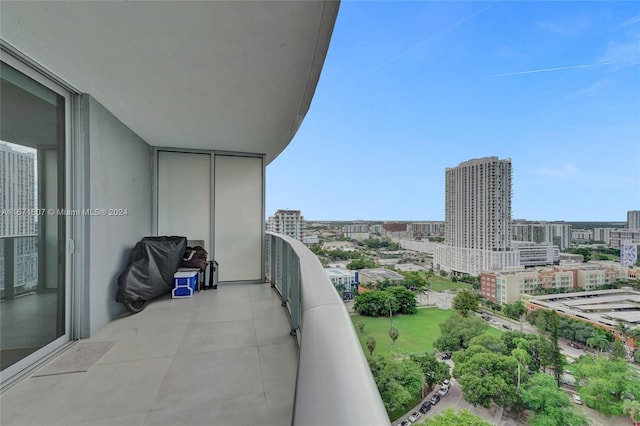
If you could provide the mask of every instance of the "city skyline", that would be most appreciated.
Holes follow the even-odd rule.
[[[494,2],[342,2],[327,59],[309,113],[291,144],[267,169],[266,212],[282,208],[302,210],[309,220],[445,220],[445,170],[469,159],[488,157],[511,158],[513,166],[512,218],[548,221],[626,221],[626,211],[640,208],[640,48],[640,7],[630,2]]]

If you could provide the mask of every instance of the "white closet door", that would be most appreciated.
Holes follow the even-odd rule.
[[[210,239],[211,219],[211,158],[210,154],[183,153],[159,151],[158,159],[158,235],[173,235],[184,236],[191,240],[205,240],[205,250],[211,253]]]
[[[263,222],[264,187],[263,183],[264,169],[262,158],[215,155],[215,198],[214,202],[215,214],[215,257],[220,266],[219,281],[262,281],[262,240],[264,231]]]

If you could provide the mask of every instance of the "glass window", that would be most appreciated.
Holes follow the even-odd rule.
[[[3,370],[65,334],[64,218],[59,211],[64,205],[65,98],[6,64],[1,62],[0,151],[0,299],[0,361]]]

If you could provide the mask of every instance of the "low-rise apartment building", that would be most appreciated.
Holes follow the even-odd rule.
[[[510,269],[494,272],[481,272],[480,277],[480,293],[483,298],[502,304],[506,303],[510,304],[520,299],[523,294],[532,294],[541,289],[549,289],[569,291],[575,288],[582,288],[586,290],[592,290],[600,286],[626,280],[630,278],[629,269],[613,262],[590,262],[586,264],[569,264],[558,266],[530,269]]]

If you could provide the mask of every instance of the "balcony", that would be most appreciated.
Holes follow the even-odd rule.
[[[317,259],[302,243],[285,236],[269,233],[266,237],[266,268],[270,283],[220,285],[217,291],[203,291],[188,299],[172,299],[168,296],[154,300],[141,314],[119,317],[90,338],[76,342],[41,366],[2,394],[1,425],[205,425],[328,425],[389,425],[389,420],[344,306]]]

